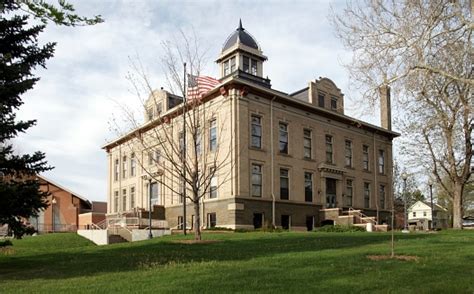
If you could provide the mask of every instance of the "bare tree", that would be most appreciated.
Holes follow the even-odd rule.
[[[401,112],[396,123],[403,133],[403,141],[402,154],[408,156],[415,166],[421,166],[436,178],[453,202],[453,228],[462,228],[462,199],[463,191],[471,175],[472,149],[472,141],[471,137],[473,122],[472,108],[473,104],[472,86],[474,86],[472,60],[473,55],[472,40],[473,25],[471,19],[470,1],[373,0],[349,2],[342,14],[333,13],[332,20],[338,36],[343,42],[345,46],[353,51],[353,60],[347,67],[356,85],[362,88],[366,101],[375,102],[377,88],[385,84],[393,85],[398,92],[398,104]]]
[[[161,59],[162,66],[169,88],[169,92],[154,89],[144,68],[139,60],[132,62],[132,70],[128,77],[140,102],[142,112],[146,113],[145,124],[138,114],[123,106],[122,113],[126,118],[128,133],[131,139],[124,143],[133,154],[143,154],[137,161],[143,172],[168,190],[172,195],[179,195],[181,203],[187,200],[191,202],[194,208],[194,224],[195,240],[201,240],[201,214],[200,207],[205,196],[213,197],[219,187],[230,180],[232,164],[230,160],[231,144],[223,134],[229,134],[230,116],[225,113],[226,105],[231,102],[222,95],[213,98],[199,96],[182,102],[186,94],[186,75],[200,76],[204,57],[200,50],[196,36],[190,37],[180,32],[181,42],[162,42],[164,53]],[[126,132],[118,131],[122,135]]]

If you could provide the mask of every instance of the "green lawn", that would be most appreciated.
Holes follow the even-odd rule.
[[[16,240],[9,251],[0,251],[0,293],[37,292],[53,293],[62,292],[176,292],[247,292],[254,291],[288,293],[310,292],[315,293],[381,292],[386,293],[474,293],[474,231],[447,231],[434,234],[396,234],[396,249],[398,254],[419,256],[418,261],[404,261],[394,260],[372,261],[366,255],[389,253],[389,234],[379,233],[235,233],[205,234],[203,239],[219,239],[223,242],[208,244],[178,244],[170,242],[185,236],[169,236],[144,242],[125,243],[99,247],[74,234],[52,234]]]

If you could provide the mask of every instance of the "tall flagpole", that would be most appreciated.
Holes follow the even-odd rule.
[[[186,235],[186,230],[187,232],[186,225],[186,172],[185,161],[186,151],[185,153],[186,147],[186,97],[187,93],[186,92],[187,88],[186,79],[186,63],[185,61],[183,65],[184,67],[184,79],[183,106],[183,144],[181,152],[183,167],[183,184],[182,182],[183,188],[183,234]]]

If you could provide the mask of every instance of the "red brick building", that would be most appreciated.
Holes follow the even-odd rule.
[[[38,176],[40,183],[40,190],[49,192],[48,201],[50,204],[45,210],[40,212],[38,217],[33,217],[29,219],[29,223],[40,233],[51,232],[57,232],[76,231],[79,226],[79,214],[93,212],[94,206],[99,210],[107,210],[102,207],[104,203],[98,202],[96,204],[62,186],[43,176]]]

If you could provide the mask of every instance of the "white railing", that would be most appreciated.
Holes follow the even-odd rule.
[[[369,217],[363,213],[359,210],[354,210],[351,206],[348,211],[350,212],[348,213],[354,215],[354,213],[359,215],[356,216],[358,216],[361,222],[366,223],[372,223],[373,225],[377,225],[377,221],[375,217]]]
[[[120,236],[129,242],[133,241],[132,240],[132,231],[130,230],[126,227],[112,227],[107,231],[109,231],[109,235],[118,235]]]
[[[8,225],[6,224],[2,225],[4,226],[0,226],[0,236],[7,236],[8,234]]]
[[[152,228],[168,228],[168,222],[165,220],[160,220],[152,219]],[[140,222],[140,226],[148,226],[149,228],[149,219],[144,218],[140,218],[139,220]]]
[[[170,228],[170,230],[183,230],[183,223],[177,223],[179,224],[174,227]],[[187,221],[186,229],[188,230],[192,230],[193,226],[192,228],[192,224],[189,224]]]

